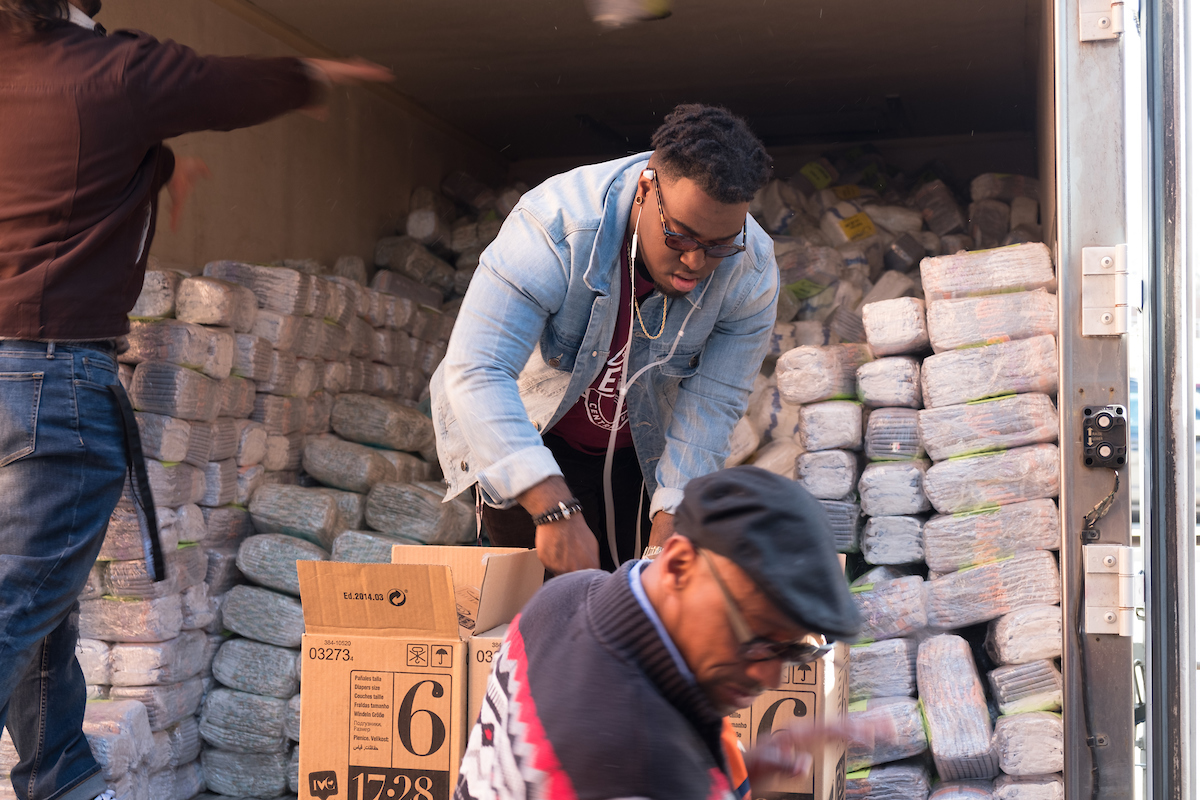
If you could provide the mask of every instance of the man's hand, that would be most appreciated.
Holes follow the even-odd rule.
[[[322,87],[317,99],[301,112],[320,121],[325,121],[328,117],[328,90],[335,85],[357,85],[369,83],[391,82],[396,78],[391,70],[378,64],[359,58],[342,60],[322,59],[303,59],[311,79]]]
[[[556,574],[561,574],[578,570],[599,568],[598,541],[580,514],[574,514],[569,518],[537,527],[535,542],[539,558],[548,570]],[[551,476],[516,498],[530,515],[536,517],[557,507],[560,502],[567,503],[573,499],[570,489],[560,476]]]
[[[196,183],[201,178],[211,178],[212,174],[205,162],[198,158],[190,157],[176,158],[175,168],[171,178],[166,187],[171,203],[170,228],[173,232],[178,230],[184,206]]]
[[[675,515],[664,511],[659,511],[652,520],[652,526],[648,546],[661,548],[671,536],[675,534]]]
[[[840,721],[823,725],[783,728],[745,753],[745,761],[751,786],[774,779],[801,777],[812,769],[815,752],[823,749],[830,739],[839,739],[860,742],[870,742],[888,735],[895,738],[895,730],[888,731],[880,723]]]

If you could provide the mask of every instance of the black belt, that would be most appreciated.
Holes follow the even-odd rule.
[[[128,472],[143,539],[143,546],[146,557],[148,572],[153,581],[160,582],[167,577],[153,498],[146,468],[139,430],[133,408],[123,386],[118,383],[109,386],[121,410],[124,429]],[[84,343],[76,346],[90,347],[93,343]]]

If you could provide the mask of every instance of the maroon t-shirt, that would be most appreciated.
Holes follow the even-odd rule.
[[[607,451],[617,405],[622,371],[628,348],[628,339],[631,310],[628,246],[622,247],[620,298],[617,319],[608,359],[599,375],[577,402],[550,431],[576,449],[591,454],[600,454]],[[625,448],[634,445],[628,423],[628,405],[623,403],[616,441],[616,448]],[[639,303],[655,289],[652,282],[637,274],[636,289]]]

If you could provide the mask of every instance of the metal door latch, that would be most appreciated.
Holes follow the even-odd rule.
[[[1141,281],[1133,283],[1127,265],[1127,245],[1122,244],[1111,247],[1082,247],[1082,336],[1112,336],[1128,333],[1137,309],[1141,306]]]
[[[1134,573],[1133,549],[1127,546],[1100,544],[1083,545],[1085,568],[1084,582],[1085,598],[1085,633],[1132,636],[1135,622],[1136,609],[1141,603],[1142,592],[1141,576]]]
[[[1118,39],[1123,30],[1123,0],[1079,0],[1079,28],[1080,42]]]

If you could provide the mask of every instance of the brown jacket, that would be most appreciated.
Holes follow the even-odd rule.
[[[106,35],[64,22],[38,34],[10,29],[0,13],[0,339],[81,340],[114,338],[129,332],[127,314],[137,300],[156,221],[158,192],[171,176],[175,160],[162,140],[192,131],[227,130],[254,125],[308,104],[316,91],[299,59],[203,58],[187,47],[129,30]]]

